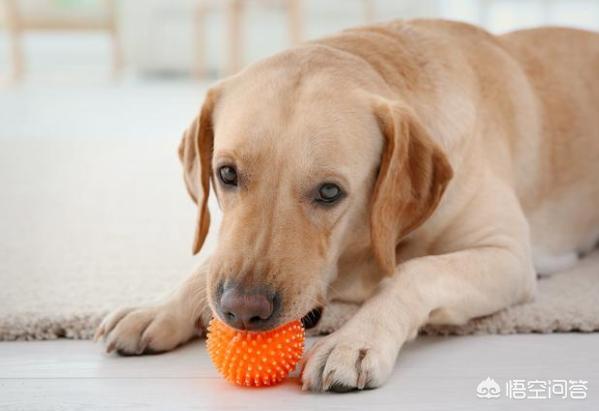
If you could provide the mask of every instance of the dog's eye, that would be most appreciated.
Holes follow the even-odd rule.
[[[219,177],[223,184],[233,186],[237,186],[237,173],[234,167],[230,166],[223,166],[218,169],[218,173]]]
[[[333,183],[324,183],[319,187],[318,192],[317,198],[315,200],[320,203],[330,204],[335,202],[341,198],[343,194],[343,192],[339,186]]]

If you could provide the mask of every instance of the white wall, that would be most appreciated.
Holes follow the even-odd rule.
[[[226,31],[224,9],[227,0],[119,0],[119,18],[128,70],[137,74],[189,74],[194,63],[199,37],[194,27],[194,10],[199,1],[207,1],[213,4],[206,20],[205,41],[208,66],[214,74],[224,67],[226,55]],[[599,0],[374,0],[377,20],[419,17],[439,17],[466,21],[481,25],[497,33],[519,28],[546,24],[563,25],[599,30]],[[84,72],[83,67],[110,73],[110,43],[105,35],[58,35],[36,34],[25,37],[25,48],[28,67],[32,73],[53,72],[59,77],[68,77]],[[279,0],[245,0],[247,8],[244,33],[244,62],[249,63],[288,47],[289,43],[284,9],[276,6]],[[310,39],[348,27],[363,24],[365,19],[363,0],[302,0],[305,38]],[[5,33],[0,29],[0,77],[8,64],[8,50]],[[37,1],[50,2],[50,0],[25,0],[27,4]],[[92,3],[100,0],[80,0]]]
[[[499,33],[519,28],[548,24],[572,26],[599,30],[599,0],[374,0],[377,20],[419,17],[440,17],[466,21],[481,25],[494,32]],[[147,0],[143,8],[139,9],[139,0],[125,0],[122,10],[122,19],[127,45],[127,54],[131,63],[141,71],[188,71],[194,60],[194,37],[193,14],[194,0]],[[269,55],[288,46],[285,14],[282,8],[264,6],[260,1],[247,0],[247,12],[245,22],[245,62],[251,62]],[[304,32],[307,38],[313,38],[351,26],[365,23],[363,0],[303,0]],[[208,64],[213,70],[224,65],[226,40],[225,20],[223,14],[224,1],[215,1],[207,20],[206,39]]]

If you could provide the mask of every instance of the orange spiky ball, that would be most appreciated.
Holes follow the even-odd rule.
[[[304,347],[304,329],[300,321],[294,321],[273,330],[264,332],[238,331],[232,328],[214,317],[208,326],[207,349],[212,360],[217,369],[229,382],[248,387],[257,387],[274,385],[282,381],[295,367],[302,355]]]

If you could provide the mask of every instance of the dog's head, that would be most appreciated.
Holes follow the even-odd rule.
[[[363,90],[369,86],[350,73],[345,78],[338,66],[329,64],[330,69],[322,69],[316,56],[290,63],[283,55],[245,71],[210,90],[199,114],[185,133],[179,151],[188,192],[198,205],[198,220],[193,249],[196,254],[201,248],[209,227],[208,194],[212,185],[223,213],[217,248],[211,259],[208,277],[208,297],[211,308],[224,321],[237,328],[268,329],[301,317],[324,305],[328,287],[335,278],[339,259],[348,253],[365,251],[374,256],[385,273],[393,272],[396,263],[395,248],[400,239],[420,225],[434,210],[452,174],[444,154],[429,136],[409,107]],[[297,58],[298,51],[286,58]]]

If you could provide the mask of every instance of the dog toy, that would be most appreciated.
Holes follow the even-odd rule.
[[[243,331],[235,330],[214,317],[208,325],[207,349],[213,363],[224,378],[230,382],[247,387],[257,387],[274,385],[282,381],[295,367],[302,355],[304,347],[304,329],[300,321],[294,321],[273,330],[264,332]]]

